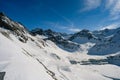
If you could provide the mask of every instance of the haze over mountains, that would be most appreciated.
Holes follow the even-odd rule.
[[[4,14],[0,12],[0,80],[120,80],[120,28],[112,29],[107,29],[96,31],[90,31],[85,29],[73,34],[62,33],[51,30],[50,29],[46,30],[41,29],[37,28],[30,31],[27,29],[21,24],[11,19]]]

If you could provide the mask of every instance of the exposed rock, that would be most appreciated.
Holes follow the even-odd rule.
[[[4,13],[0,13],[0,27],[4,28],[11,31],[13,34],[17,36],[19,40],[25,43],[28,39],[27,34],[26,36],[27,31],[24,26],[17,22],[14,22],[14,21],[10,19],[6,16],[5,15]]]
[[[5,72],[0,72],[0,80],[4,80]]]

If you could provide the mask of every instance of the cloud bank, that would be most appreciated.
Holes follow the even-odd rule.
[[[104,5],[104,9],[101,10],[107,10],[109,12],[109,16],[111,20],[117,20],[117,19],[120,19],[120,0],[84,0],[84,6],[83,9],[82,8],[80,12],[91,11],[91,10],[97,9],[98,7],[100,7],[101,5],[103,6]],[[104,3],[104,4],[103,3]],[[102,4],[103,4],[103,5]]]

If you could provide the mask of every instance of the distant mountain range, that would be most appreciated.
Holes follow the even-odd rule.
[[[34,29],[30,31],[24,27],[21,23],[16,22],[11,19],[3,13],[0,13],[0,80],[120,80],[120,28],[114,29],[109,29],[94,31],[90,31],[85,29],[73,34],[71,34],[56,32],[50,29],[46,30],[45,30],[38,28]]]

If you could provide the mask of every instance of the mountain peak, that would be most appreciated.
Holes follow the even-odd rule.
[[[21,39],[22,42],[26,42],[27,38],[26,34],[27,32],[27,31],[24,26],[19,23],[14,21],[8,17],[2,12],[0,14],[0,27],[1,27],[10,31],[15,35],[17,35],[20,41]]]
[[[4,12],[0,12],[0,16],[5,16]]]

